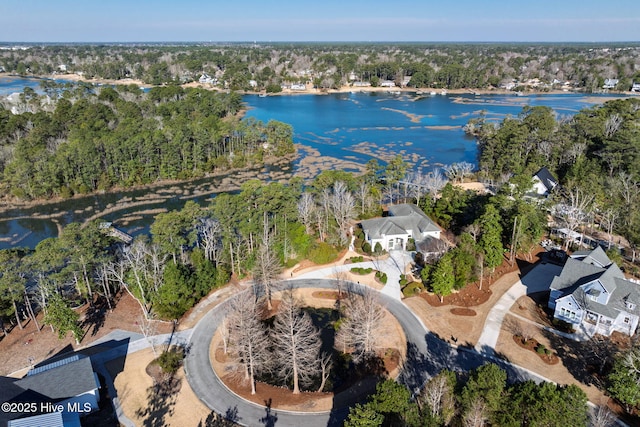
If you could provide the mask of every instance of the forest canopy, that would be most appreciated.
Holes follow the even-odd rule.
[[[201,89],[184,89],[178,86],[155,87],[145,93],[136,86],[94,87],[89,85],[65,86],[48,86],[48,98],[27,87],[20,96],[19,115],[0,109],[0,174],[5,191],[19,198],[67,197],[74,194],[150,183],[162,179],[185,179],[203,176],[215,170],[260,164],[269,156],[280,157],[294,152],[292,126],[276,121],[264,123],[252,119],[238,120],[235,116],[242,108],[241,96],[235,93],[218,93]],[[45,103],[52,97],[57,99],[52,106]]]

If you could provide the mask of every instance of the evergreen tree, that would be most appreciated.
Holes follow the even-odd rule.
[[[58,331],[59,339],[63,339],[68,332],[71,331],[78,345],[83,336],[84,332],[80,326],[79,314],[71,308],[67,302],[59,294],[54,293],[48,302],[44,322],[50,324],[52,328]]]
[[[502,244],[502,227],[500,223],[500,216],[498,211],[494,205],[490,203],[485,206],[484,212],[478,221],[478,223],[482,231],[478,244],[479,248],[484,254],[484,261],[487,268],[494,269],[501,264],[503,260],[504,248]]]
[[[442,257],[437,263],[431,272],[430,277],[430,285],[433,292],[440,297],[440,301],[443,302],[443,298],[451,293],[455,285],[455,281],[451,251]]]

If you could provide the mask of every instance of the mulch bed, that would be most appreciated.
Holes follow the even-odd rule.
[[[491,293],[490,286],[497,280],[506,274],[520,269],[522,265],[530,264],[525,269],[524,274],[526,270],[534,265],[528,261],[520,259],[512,265],[505,259],[501,265],[494,270],[493,274],[483,277],[482,289],[479,289],[479,282],[470,283],[462,289],[444,297],[441,303],[440,297],[432,293],[424,292],[418,295],[427,301],[432,307],[439,307],[449,305],[461,307],[470,307],[482,305],[489,300]],[[537,251],[533,253],[532,259],[535,260]],[[545,251],[540,246],[540,250]]]
[[[157,387],[157,392],[168,394],[175,394],[179,392],[181,388],[182,382],[174,377],[174,375],[167,374],[162,371],[161,367],[157,364],[156,359],[148,364],[145,371],[153,380],[155,387]]]
[[[316,399],[329,396],[334,396],[335,392],[304,391],[296,395],[288,388],[279,386],[275,386],[259,381],[256,382],[256,395],[251,395],[250,384],[245,380],[243,375],[234,372],[221,377],[222,382],[234,393],[243,398],[259,405],[264,405],[268,402],[270,407],[276,409],[284,405],[298,405],[301,411],[307,410],[313,411],[315,407],[313,403]],[[388,348],[383,352],[383,364],[387,372],[391,372],[399,366],[401,358],[400,352],[396,349]],[[352,397],[356,396],[360,394],[364,397],[374,390],[363,389],[355,383],[347,384],[340,388],[340,393],[348,389]],[[219,360],[226,358],[221,349],[217,349],[215,358]],[[341,407],[348,406],[348,402],[336,402],[337,407]],[[333,409],[337,409],[335,405]]]
[[[455,307],[450,310],[451,313],[455,315],[464,316],[474,316],[477,314],[474,310],[464,307]]]
[[[347,297],[347,293],[343,292],[339,295],[340,294],[336,291],[316,291],[312,293],[312,297],[314,298],[323,299],[328,299],[333,300],[344,299]]]
[[[516,344],[522,348],[529,350],[533,352],[539,356],[542,361],[549,365],[553,365],[558,364],[560,360],[558,356],[553,352],[548,355],[544,353],[539,353],[535,350],[539,345],[538,341],[532,338],[524,342],[522,337],[518,335],[513,335],[513,339]]]

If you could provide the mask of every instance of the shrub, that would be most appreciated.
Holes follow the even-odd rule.
[[[536,348],[536,352],[539,354],[545,354],[546,350],[545,346],[543,344],[539,344]]]
[[[338,251],[332,246],[324,242],[319,242],[317,246],[310,251],[309,255],[309,259],[313,262],[317,264],[325,264],[330,262],[334,260],[338,255]]]
[[[358,256],[354,257],[351,257],[350,260],[353,263],[363,262],[364,261],[364,257],[362,256]]]
[[[379,271],[377,271],[375,275],[376,279],[378,279],[382,284],[386,284],[387,282],[387,277],[386,273]]]
[[[276,84],[270,84],[266,86],[266,92],[269,93],[277,93],[282,92],[282,89],[280,85]]]
[[[402,290],[403,295],[406,297],[410,297],[420,293],[424,289],[424,285],[422,283],[418,282],[412,282],[404,287]]]
[[[563,332],[570,333],[574,333],[575,331],[573,324],[570,323],[559,319],[554,318],[552,322],[553,325],[559,330]]]
[[[173,374],[178,370],[181,365],[184,354],[181,348],[169,350],[164,351],[158,358],[157,361],[163,372]]]
[[[377,254],[382,254],[384,251],[379,241],[375,244],[374,251]]]
[[[552,353],[552,351],[548,349],[545,349],[545,355],[550,356]]]
[[[367,242],[364,242],[362,245],[362,251],[366,253],[366,254],[370,254],[372,253],[371,249],[371,245]]]
[[[365,275],[370,273],[374,270],[371,268],[365,268],[359,267],[355,267],[351,269],[351,273],[352,272],[356,274]]]
[[[406,277],[406,275],[402,274],[401,273],[399,283],[401,287],[407,285],[408,281]]]

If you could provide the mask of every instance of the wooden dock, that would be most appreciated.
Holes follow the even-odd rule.
[[[113,237],[121,241],[126,244],[131,244],[133,240],[132,236],[117,228],[110,222],[104,222],[100,224],[100,229],[104,230],[108,234]]]

